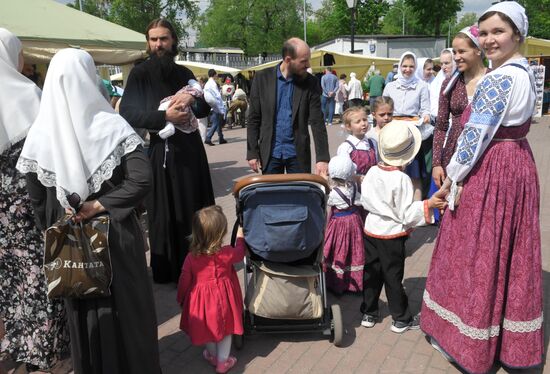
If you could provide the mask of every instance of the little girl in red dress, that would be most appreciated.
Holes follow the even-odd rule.
[[[195,212],[192,223],[192,241],[190,246],[189,253],[184,262],[178,285],[177,301],[182,307],[182,313],[179,327],[188,334],[193,345],[206,345],[203,356],[209,363],[216,367],[216,373],[226,373],[236,364],[237,359],[230,355],[232,334],[243,335],[242,315],[243,309],[243,300],[239,283],[233,264],[241,262],[244,258],[245,244],[241,229],[237,235],[236,247],[220,246],[227,231],[227,220],[220,206],[210,206]]]

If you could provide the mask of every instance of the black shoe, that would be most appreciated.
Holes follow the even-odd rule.
[[[226,144],[227,142],[227,140],[223,139],[219,141],[219,144]]]
[[[409,322],[395,321],[392,322],[391,331],[395,333],[403,333],[409,330],[416,330],[420,328],[420,315],[415,315]]]
[[[376,317],[371,315],[365,314],[364,313],[362,318],[361,325],[362,326],[367,328],[371,328],[375,326],[376,322]]]
[[[211,146],[213,146],[216,144],[212,143],[212,141],[210,140],[205,140],[204,144],[207,144]]]

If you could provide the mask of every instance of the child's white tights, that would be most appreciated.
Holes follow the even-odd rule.
[[[230,353],[232,340],[232,335],[226,335],[220,342],[216,343],[206,343],[206,348],[210,354],[212,356],[216,357],[218,362],[225,362],[228,358]]]

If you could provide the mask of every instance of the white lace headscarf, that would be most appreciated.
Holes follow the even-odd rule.
[[[63,207],[69,208],[67,196],[76,192],[83,203],[89,195],[98,192],[103,182],[110,179],[114,170],[124,155],[136,149],[142,143],[141,139],[124,119],[114,111],[98,90],[94,61],[86,51],[74,49],[63,49],[56,54],[51,61],[45,82],[39,113],[28,134],[17,167],[22,173],[35,172],[43,185],[47,187],[56,187],[57,198]]]
[[[27,132],[38,113],[40,102],[40,89],[30,80],[19,72],[18,67],[19,61],[19,57],[22,47],[21,43],[17,37],[9,31],[0,27],[0,131],[0,154],[17,142],[24,138]]]

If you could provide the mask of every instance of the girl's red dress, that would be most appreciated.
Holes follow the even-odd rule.
[[[196,256],[189,254],[185,259],[178,285],[177,301],[182,307],[182,311],[180,323],[180,328],[188,334],[193,345],[202,345],[209,342],[219,342],[226,336],[232,334],[243,335],[242,315],[243,311],[243,300],[240,286],[233,264],[241,262],[244,257],[245,244],[244,239],[238,238],[235,247],[227,246],[222,247],[216,254],[208,256],[204,255]]]

